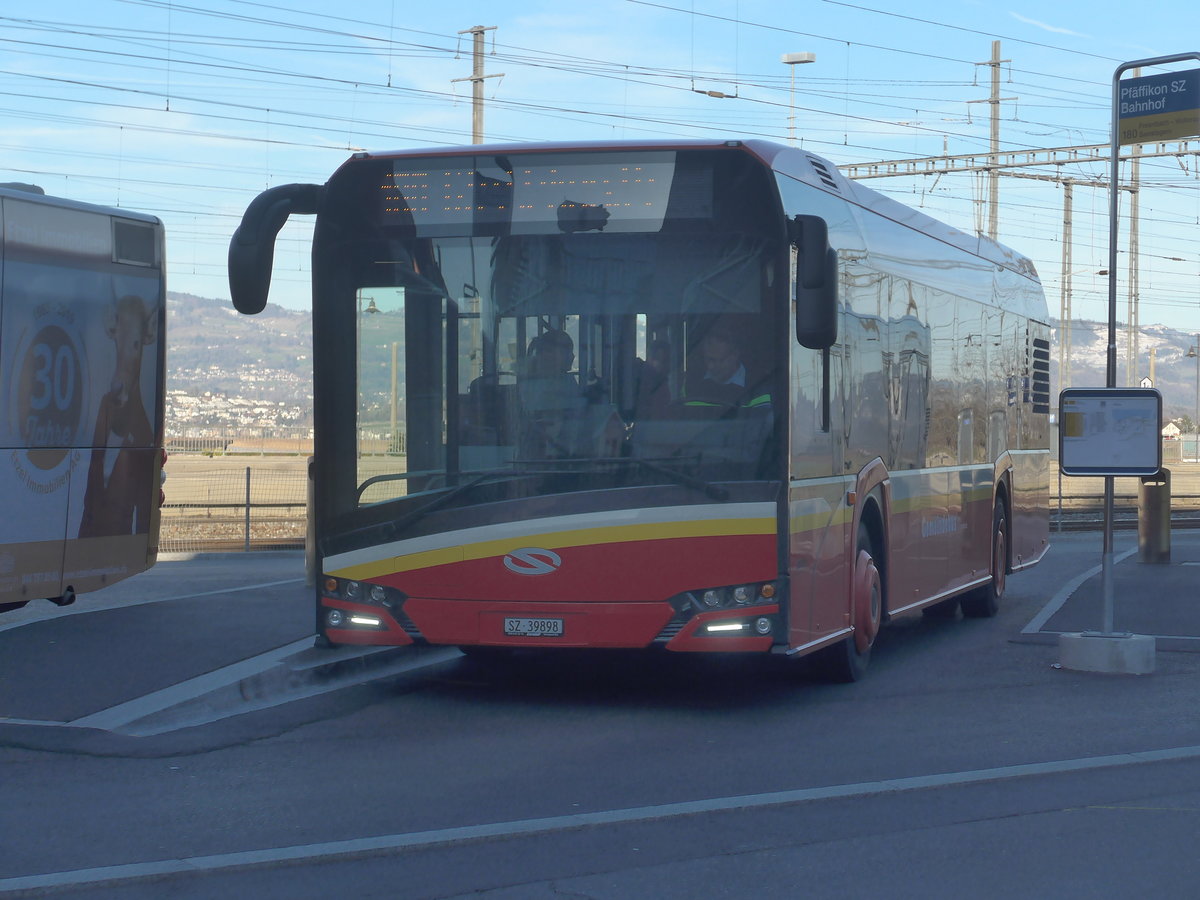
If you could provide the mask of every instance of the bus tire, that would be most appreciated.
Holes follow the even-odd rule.
[[[951,620],[957,617],[960,606],[960,598],[956,596],[925,607],[921,611],[923,616],[929,619],[942,619]]]
[[[76,599],[76,595],[72,586],[68,586],[61,595],[57,597],[47,598],[54,604],[60,607],[72,605]]]
[[[961,602],[961,608],[964,616],[971,618],[990,618],[996,615],[1005,590],[1008,558],[1008,517],[1005,503],[1002,498],[998,498],[994,510],[991,537],[991,577],[988,583],[963,595]]]
[[[864,523],[860,522],[857,535],[855,561],[852,577],[852,602],[853,633],[837,644],[818,652],[813,658],[817,673],[825,680],[841,683],[849,683],[861,680],[866,675],[872,650],[883,617],[883,600],[882,579],[875,561],[876,557],[870,532]]]

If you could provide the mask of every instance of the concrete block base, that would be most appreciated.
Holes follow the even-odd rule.
[[[1059,634],[1060,665],[1064,668],[1075,670],[1119,674],[1151,674],[1155,668],[1155,639],[1151,636],[1142,635],[1085,632]]]

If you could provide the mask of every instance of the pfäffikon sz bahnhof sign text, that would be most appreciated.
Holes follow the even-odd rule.
[[[1120,82],[1118,112],[1120,144],[1147,143],[1200,135],[1200,69],[1186,71],[1126,79]]]

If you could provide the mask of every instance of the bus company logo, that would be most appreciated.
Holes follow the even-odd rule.
[[[962,529],[962,521],[958,515],[942,515],[922,520],[922,538],[926,538],[956,533]]]
[[[558,570],[562,562],[561,557],[556,553],[550,550],[539,548],[522,548],[509,552],[503,559],[504,566],[511,572],[521,575],[546,575]]]

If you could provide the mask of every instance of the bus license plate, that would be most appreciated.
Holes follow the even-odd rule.
[[[555,637],[563,635],[563,618],[504,617],[504,634],[508,636],[531,637]]]

